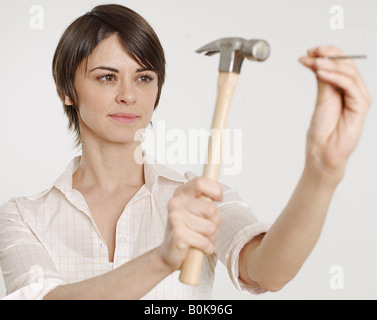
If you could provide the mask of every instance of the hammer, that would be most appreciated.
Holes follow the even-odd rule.
[[[208,152],[208,161],[204,170],[203,176],[218,181],[222,154],[223,136],[223,132],[226,127],[227,120],[231,103],[240,72],[243,61],[245,57],[250,60],[263,61],[269,57],[270,51],[270,46],[265,40],[249,40],[233,37],[235,38],[223,38],[210,43],[200,48],[195,52],[200,53],[204,52],[208,57],[220,52],[220,62],[218,82],[218,95],[213,119],[211,132],[212,136],[209,141]],[[180,281],[186,284],[193,285],[198,285],[200,277],[204,253],[195,248],[190,248],[181,268]],[[208,201],[212,201],[210,198],[203,196],[201,198]]]

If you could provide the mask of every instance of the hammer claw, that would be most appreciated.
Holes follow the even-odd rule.
[[[220,53],[220,64],[219,71],[224,72],[231,72],[240,73],[240,68],[245,57],[250,60],[263,61],[267,59],[270,53],[270,46],[265,40],[248,40],[236,37],[233,38],[223,38],[212,42],[196,50],[197,53],[205,53],[206,56],[211,56],[217,53]]]
[[[216,41],[214,42],[212,42],[202,47],[195,51],[195,52],[201,54],[199,53],[208,52],[204,54],[207,55],[212,55],[219,52],[219,50],[217,46]]]
[[[216,51],[208,51],[208,52],[204,54],[207,56],[212,56],[216,54],[217,53],[219,52]]]

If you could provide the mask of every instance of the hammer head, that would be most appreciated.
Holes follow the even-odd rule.
[[[223,38],[212,42],[202,47],[195,52],[200,53],[205,52],[206,55],[211,56],[217,53],[220,53],[220,64],[219,71],[226,72],[237,72],[239,75],[244,58],[257,61],[264,61],[269,57],[270,51],[270,45],[264,40],[248,40],[241,38]]]

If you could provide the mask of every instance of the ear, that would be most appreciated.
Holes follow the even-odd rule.
[[[66,95],[65,95],[64,99],[64,103],[65,105],[70,106],[74,105],[74,104],[70,98]]]

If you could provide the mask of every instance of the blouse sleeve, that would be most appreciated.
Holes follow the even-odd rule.
[[[55,266],[50,256],[43,246],[23,219],[17,204],[17,200],[13,199],[0,207],[0,264],[7,291],[7,295],[3,300],[41,300],[49,292],[58,286],[65,283]]]
[[[226,267],[231,280],[236,288],[242,292],[257,294],[266,292],[263,288],[247,284],[239,278],[239,255],[242,248],[257,236],[267,232],[272,224],[265,222],[261,222],[253,213],[248,203],[241,199],[237,191],[222,183],[223,192],[223,200],[216,203],[222,215],[223,221],[219,229],[218,236],[215,245],[215,251],[219,259]],[[197,176],[191,172],[187,172],[186,176],[189,180],[193,179]]]
[[[219,259],[227,268],[230,277],[235,287],[239,290],[246,293],[259,294],[265,292],[263,288],[256,286],[250,285],[242,281],[239,277],[239,255],[242,248],[257,236],[267,232],[270,228],[270,224],[258,220],[247,203],[241,200],[238,195],[234,190],[230,190],[225,193],[224,197],[233,199],[231,200],[226,200],[219,204],[219,208],[222,214],[223,221],[219,229],[218,238],[215,245],[217,254]]]

